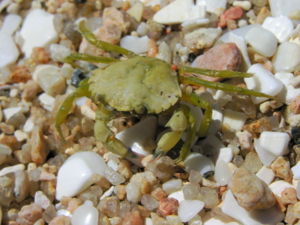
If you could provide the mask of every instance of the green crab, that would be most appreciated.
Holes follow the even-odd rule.
[[[56,116],[56,128],[61,133],[60,125],[66,120],[68,114],[71,110],[73,103],[76,98],[86,96],[92,99],[97,106],[96,120],[94,131],[96,139],[104,143],[109,150],[119,155],[124,156],[128,155],[128,149],[117,139],[107,125],[109,121],[115,117],[120,112],[129,112],[136,115],[147,114],[159,114],[170,109],[174,110],[173,114],[167,123],[168,131],[162,135],[157,144],[155,155],[160,155],[165,153],[172,149],[178,142],[185,131],[187,135],[177,160],[180,161],[184,160],[188,154],[193,141],[197,136],[201,137],[205,136],[211,123],[212,111],[212,105],[193,92],[188,93],[181,88],[181,84],[186,85],[201,86],[246,95],[271,98],[271,96],[243,88],[227,84],[207,81],[188,74],[200,74],[208,76],[227,78],[242,77],[250,77],[252,74],[229,71],[219,71],[202,69],[184,66],[173,66],[162,60],[155,58],[140,56],[124,48],[105,42],[96,39],[93,33],[86,28],[84,20],[79,23],[79,30],[83,36],[88,42],[102,50],[123,55],[125,59],[121,60],[108,57],[100,57],[83,54],[73,54],[67,57],[65,61],[75,66],[75,60],[82,60],[94,63],[103,63],[108,65],[103,68],[92,71],[92,76],[82,81],[76,91],[67,97],[60,107]],[[189,108],[181,102],[185,102],[201,108],[205,111],[199,127],[196,126],[196,120]]]

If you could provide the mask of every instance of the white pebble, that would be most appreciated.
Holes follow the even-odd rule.
[[[251,62],[249,57],[246,43],[245,39],[237,34],[236,34],[233,32],[229,32],[228,37],[228,42],[232,42],[236,44],[240,51],[243,57],[243,59],[248,69],[251,65]],[[248,27],[247,25],[246,27]]]
[[[16,136],[17,141],[21,142],[27,139],[28,138],[28,134],[20,130],[16,130],[14,133],[15,138]]]
[[[38,65],[35,69],[33,73],[33,78],[48,95],[55,96],[63,92],[65,88],[66,84],[65,79],[63,76],[59,67],[52,65]]]
[[[14,116],[15,115],[22,112],[22,107],[10,107],[12,108],[7,108],[3,110],[4,116],[6,120],[8,120]]]
[[[300,180],[295,180],[294,184],[295,183],[294,185],[296,189],[297,195],[298,200],[300,200]]]
[[[271,169],[267,167],[263,166],[256,174],[257,178],[258,177],[267,184],[269,184],[274,180],[275,176],[275,175],[272,169]]]
[[[244,125],[247,118],[247,117],[244,113],[227,109],[225,110],[224,111],[224,117],[223,119],[222,128],[226,130],[235,131],[235,132],[241,130]]]
[[[232,193],[231,190],[228,190],[225,195],[225,196],[221,209],[224,213],[241,222],[241,224],[250,225],[272,224],[276,224],[280,222],[281,222],[284,217],[284,215],[276,205],[268,209],[264,210],[260,210],[249,212],[245,209],[239,205]]]
[[[204,3],[205,6],[207,11],[214,14],[219,15],[226,9],[227,0],[200,0],[198,2],[200,3]]]
[[[286,154],[290,151],[288,151],[288,146],[290,139],[290,137],[287,133],[283,132],[275,132],[266,131],[262,132],[259,139],[260,145],[264,150],[269,152],[275,155],[276,156],[281,156]]]
[[[187,222],[190,220],[200,212],[204,207],[204,202],[197,200],[184,200],[179,203],[178,214],[182,222]]]
[[[251,45],[256,52],[264,56],[269,57],[273,56],[276,50],[277,46],[277,39],[275,35],[271,32],[267,30],[262,27],[254,27],[246,34],[245,39],[247,43]]]
[[[285,87],[284,89],[285,89],[282,93],[282,97],[284,101],[286,104],[290,104],[294,98],[300,95],[300,88],[295,88],[293,85],[294,81],[299,77],[294,77],[294,76],[292,73],[282,72],[275,74],[275,78],[279,80],[283,83]]]
[[[8,174],[13,173],[24,170],[25,169],[25,165],[23,164],[17,164],[17,165],[6,167],[4,167],[4,168],[0,170],[0,176],[4,176]]]
[[[149,155],[155,146],[154,141],[155,136],[157,127],[157,118],[153,116],[149,116],[133,126],[123,131],[116,134],[116,138],[120,140],[126,146],[131,149],[134,153],[138,155],[143,156]]]
[[[20,16],[12,14],[5,16],[5,18],[3,24],[0,31],[0,68],[8,65],[15,62],[17,59],[19,55],[19,51],[16,45],[12,36],[13,34],[20,24],[22,20]]]
[[[299,12],[300,8],[299,0],[287,0],[289,1],[283,0],[269,0],[272,16],[278,16],[282,15],[286,16],[290,16],[298,12]]]
[[[23,131],[28,133],[32,131],[34,127],[34,124],[31,117],[27,119],[23,127]]]
[[[239,225],[239,223],[235,222],[229,222],[229,223],[221,221],[221,220],[214,218],[212,218],[208,220],[203,223],[203,225]]]
[[[204,18],[205,14],[205,12],[203,4],[199,4],[195,5],[194,4],[193,0],[175,0],[163,8],[158,11],[153,17],[153,20],[158,23],[165,24],[176,24],[184,22],[184,21],[193,20],[200,18]]]
[[[266,166],[270,166],[273,161],[277,158],[277,156],[268,151],[267,151],[260,145],[260,141],[259,139],[255,139],[254,144],[255,151],[256,151],[258,155],[261,162]]]
[[[50,52],[51,58],[55,61],[63,62],[65,58],[71,54],[71,50],[65,46],[64,45],[56,44],[51,44],[49,48]]]
[[[60,168],[58,172],[57,178],[56,195],[56,199],[59,200],[64,196],[68,197],[72,197],[76,195],[83,190],[88,187],[93,183],[93,175],[98,174],[104,176],[104,172],[108,167],[105,163],[104,159],[98,154],[94,152],[90,152],[78,152],[69,157]]]
[[[151,40],[146,36],[141,37],[129,36],[125,36],[121,39],[120,44],[120,46],[134,52],[134,53],[139,54],[144,53],[148,51],[149,40]]]
[[[245,10],[249,10],[251,7],[251,2],[249,1],[234,1],[233,4],[233,6],[237,6],[240,7]]]
[[[184,163],[186,170],[189,171],[194,170],[199,172],[202,176],[209,172],[214,171],[214,165],[211,159],[199,153],[192,153],[185,159]]]
[[[299,161],[296,165],[291,168],[291,169],[293,173],[293,178],[296,179],[300,179],[300,163]]]
[[[264,21],[262,25],[262,27],[268,30],[274,34],[277,38],[280,43],[287,41],[288,37],[292,34],[293,30],[293,24],[291,20],[288,17],[284,16],[279,16],[277,17],[267,17]]]
[[[276,181],[270,184],[269,187],[273,194],[279,197],[281,197],[282,192],[286,189],[289,188],[294,188],[294,186],[287,182],[282,180],[278,180],[280,181]]]
[[[162,189],[168,194],[169,194],[176,191],[180,190],[182,187],[182,180],[178,179],[172,179],[168,181],[166,181],[166,182],[162,184]]]
[[[212,135],[214,135],[218,132],[223,120],[223,113],[221,111],[214,109],[212,111],[212,121],[210,126],[209,129],[208,133]]]
[[[253,74],[253,76],[248,78],[245,78],[244,80],[246,84],[248,89],[253,90],[264,93],[268,95],[275,96],[280,93],[283,88],[283,83],[278,80],[277,80],[271,72],[266,69],[260,64],[254,64],[249,68],[247,72]],[[266,98],[256,97],[257,98],[253,98],[254,103],[260,103],[267,99]]]
[[[74,212],[71,220],[72,224],[73,225],[98,225],[98,211],[93,205],[91,201],[85,201],[85,203],[77,208]]]
[[[233,151],[231,147],[225,147],[220,149],[219,155],[217,160],[222,160],[227,163],[228,163],[232,160],[233,156]]]
[[[223,186],[227,185],[229,182],[232,176],[233,172],[230,167],[229,164],[221,159],[219,160],[217,160],[215,168],[214,178],[218,185]]]
[[[57,40],[58,36],[54,23],[54,15],[50,14],[43,10],[39,9],[34,9],[27,15],[25,19],[22,27],[20,33],[24,41],[22,48],[23,52],[25,53],[26,57],[30,57],[31,54],[34,47],[44,47],[48,44]]]
[[[172,193],[168,195],[168,198],[172,198],[176,199],[179,203],[184,200],[185,200],[183,191],[181,190],[179,191],[177,191]]]
[[[274,68],[276,72],[292,72],[300,68],[300,47],[298,44],[290,42],[284,42],[279,46],[274,58],[273,57],[273,62]]]
[[[39,95],[38,99],[40,102],[43,108],[46,109],[46,110],[51,112],[53,109],[55,101],[55,100],[56,99],[51,96],[45,93],[44,93],[40,95]]]

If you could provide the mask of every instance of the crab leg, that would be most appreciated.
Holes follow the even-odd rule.
[[[196,77],[188,76],[180,76],[179,79],[181,83],[189,85],[201,86],[205,86],[205,87],[224,91],[237,93],[243,95],[248,95],[252,96],[259,97],[273,98],[274,97],[263,93],[236,86],[224,83],[213,82],[204,80]]]
[[[212,117],[212,107],[209,102],[208,102],[204,100],[200,97],[194,93],[189,94],[185,93],[183,93],[182,99],[187,102],[194,105],[199,107],[205,109],[205,112],[203,117],[201,121],[200,127],[198,131],[198,135],[201,137],[205,137],[208,131],[209,127],[211,123]]]
[[[186,129],[188,125],[186,114],[187,109],[183,108],[185,107],[180,107],[179,109],[175,111],[170,119],[166,125],[167,128],[168,126],[171,130],[163,134],[161,138],[159,139],[156,150],[154,154],[156,156],[158,156],[166,153],[170,150],[177,144],[181,137],[183,133]]]
[[[71,94],[66,98],[60,107],[57,113],[55,121],[55,126],[59,133],[61,137],[63,137],[61,129],[61,125],[63,124],[71,110],[72,110],[73,104],[76,99],[77,98],[87,96],[85,97],[89,97],[90,95],[89,88],[88,79],[84,79],[86,80],[81,81],[78,88]]]
[[[128,152],[126,147],[117,139],[114,136],[112,132],[107,125],[108,121],[109,122],[113,115],[113,113],[107,109],[105,107],[103,104],[99,103],[96,115],[96,122],[94,127],[94,131],[96,139],[102,142],[108,150],[123,157],[127,155]]]
[[[178,164],[182,162],[186,158],[189,153],[190,149],[192,145],[192,143],[196,136],[197,131],[196,130],[195,122],[196,122],[195,118],[192,113],[191,113],[189,109],[186,113],[186,117],[188,118],[188,122],[189,126],[187,130],[187,134],[186,139],[182,147],[181,147],[179,156],[176,160],[177,165]]]
[[[183,66],[179,68],[179,73],[181,74],[190,73],[194,73],[212,77],[231,78],[239,78],[250,77],[253,75],[249,73],[248,73],[227,70],[212,70],[200,68],[190,67],[186,66]]]
[[[77,66],[74,63],[75,61],[80,60],[89,62],[94,63],[103,63],[107,64],[119,61],[119,60],[110,57],[96,56],[86,54],[74,53],[65,58],[64,61],[66,63],[68,63],[75,67]]]
[[[91,44],[99,48],[105,50],[103,51],[113,52],[124,55],[128,56],[130,56],[128,57],[137,55],[135,53],[128,50],[119,46],[103,41],[97,39],[95,35],[89,30],[88,29],[85,24],[85,21],[81,21],[79,24],[79,31],[86,40]]]

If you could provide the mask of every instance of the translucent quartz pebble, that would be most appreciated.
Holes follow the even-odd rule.
[[[43,47],[52,42],[56,41],[58,37],[58,34],[55,28],[54,19],[54,15],[50,14],[43,10],[39,9],[34,9],[27,15],[25,19],[22,27],[20,33],[24,41],[22,48],[23,52],[25,53],[26,57],[30,57],[31,54],[34,47]]]
[[[98,225],[98,211],[93,205],[91,201],[85,201],[85,203],[77,208],[74,212],[71,220],[72,224],[73,225]]]
[[[67,159],[59,170],[57,178],[56,197],[57,200],[60,200],[63,196],[70,197],[74,196],[89,186],[94,182],[92,177],[96,174],[99,174],[103,176],[108,167],[105,162],[103,158],[98,154],[94,152],[77,152],[71,156]]]

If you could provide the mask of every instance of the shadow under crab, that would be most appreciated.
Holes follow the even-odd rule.
[[[180,150],[179,156],[176,161],[181,161],[185,159],[189,152],[194,139],[197,137],[205,137],[211,122],[212,112],[212,105],[193,92],[189,93],[180,88],[181,84],[186,85],[201,86],[246,95],[271,98],[271,96],[258,92],[227,84],[207,81],[190,74],[200,74],[213,77],[232,78],[237,78],[250,77],[251,74],[232,71],[221,71],[202,69],[184,66],[173,66],[159,59],[137,55],[131,51],[109,43],[97,40],[93,33],[86,28],[83,20],[79,24],[79,30],[83,36],[88,42],[97,47],[106,51],[121,54],[127,58],[123,60],[107,57],[101,57],[83,54],[72,54],[65,59],[66,62],[76,66],[75,61],[80,60],[96,63],[101,63],[108,64],[106,67],[92,71],[92,76],[82,81],[74,93],[68,96],[62,104],[56,116],[56,127],[61,134],[60,127],[66,119],[68,114],[71,110],[73,103],[76,98],[86,96],[91,98],[97,106],[96,120],[94,131],[96,139],[104,143],[107,149],[122,156],[128,155],[128,149],[114,135],[107,125],[110,120],[114,118],[117,114],[116,112],[130,112],[138,115],[153,114],[159,114],[172,108],[173,114],[167,123],[168,131],[162,135],[157,144],[155,155],[161,155],[166,153],[172,149],[179,141],[186,131],[186,139]],[[181,102],[185,102],[204,109],[204,115],[198,128],[196,125],[196,120],[189,108]]]

